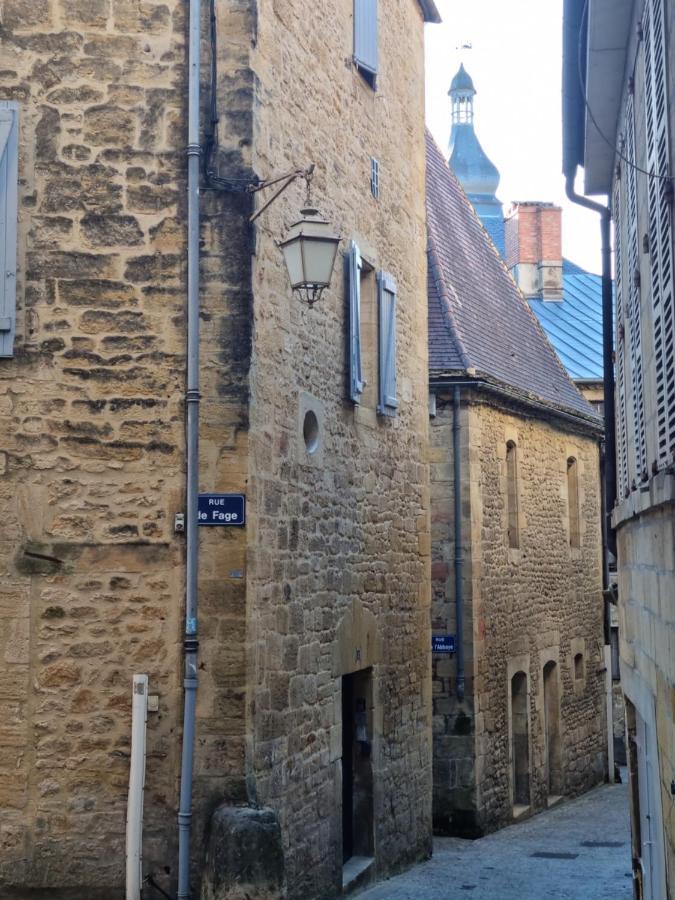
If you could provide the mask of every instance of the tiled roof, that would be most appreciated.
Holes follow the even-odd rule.
[[[590,406],[572,382],[525,299],[516,286],[460,185],[431,136],[427,132],[427,182],[426,193],[428,238],[429,364],[431,377],[475,367],[476,377],[495,383],[518,395],[600,423]]]
[[[530,305],[572,379],[584,379],[601,381],[603,377],[602,318],[602,276],[592,274],[564,259],[563,266],[563,301],[545,301],[531,298]]]

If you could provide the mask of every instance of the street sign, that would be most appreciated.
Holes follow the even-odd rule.
[[[444,635],[432,635],[432,653],[455,653],[455,635],[449,634]]]
[[[245,526],[245,496],[241,494],[206,493],[198,495],[198,526]]]

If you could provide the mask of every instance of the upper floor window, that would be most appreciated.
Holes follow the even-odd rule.
[[[517,447],[515,441],[508,441],[506,447],[507,509],[508,544],[509,548],[514,549],[519,549],[518,503],[517,464]]]
[[[378,70],[378,45],[377,0],[354,0],[353,14],[354,22],[354,62],[362,75],[371,87],[375,89]]]
[[[569,518],[569,543],[572,548],[580,548],[580,529],[579,508],[578,481],[577,460],[573,457],[569,457],[567,461],[568,514]]]

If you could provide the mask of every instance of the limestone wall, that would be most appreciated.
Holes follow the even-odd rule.
[[[194,792],[193,872],[198,879],[209,816],[217,803],[265,802],[280,815],[290,897],[337,890],[341,873],[340,684],[348,665],[373,665],[376,863],[383,872],[430,849],[429,609],[422,15],[416,1],[398,0],[380,19],[380,89],[375,93],[352,66],[351,0],[238,3],[217,2],[219,138],[215,167],[226,178],[270,177],[300,165],[316,162],[315,199],[345,239],[356,238],[369,265],[390,271],[398,281],[398,416],[387,421],[375,414],[375,293],[365,311],[364,368],[370,385],[360,408],[345,402],[345,308],[341,258],[332,289],[311,313],[291,296],[276,241],[296,214],[303,194],[295,184],[252,230],[246,225],[253,201],[246,193],[202,192],[201,279],[201,489],[247,493],[247,530],[202,529],[200,575],[200,672]],[[15,359],[0,360],[0,508],[2,736],[0,740],[0,884],[79,888],[86,897],[103,885],[117,891],[122,883],[132,674],[147,671],[160,711],[149,716],[144,865],[168,888],[175,877],[176,813],[181,731],[184,538],[173,531],[174,514],[184,510],[185,174],[185,4],[166,2],[47,0],[5,0],[1,96],[21,103],[20,165],[19,320]],[[321,451],[309,459],[302,438],[302,414],[309,403],[320,415]],[[381,199],[370,196],[370,155],[380,160]],[[203,88],[210,58],[205,40]]]
[[[434,814],[440,826],[469,835],[493,829],[513,819],[512,724],[510,717],[510,681],[519,670],[528,677],[530,811],[545,807],[547,794],[576,794],[603,779],[606,765],[601,576],[598,453],[596,440],[537,418],[475,402],[462,410],[463,534],[465,565],[465,619],[467,623],[467,699],[462,705],[456,701],[455,660],[434,656]],[[442,398],[432,425],[432,517],[433,629],[455,631],[454,604],[452,485],[452,406]],[[555,663],[558,671],[562,780],[551,790],[547,778],[543,670],[546,663]],[[519,548],[508,547],[506,496],[506,442],[516,444]],[[567,461],[572,455],[578,464],[581,529],[580,548],[569,547]],[[582,654],[582,667],[575,678],[574,656]]]

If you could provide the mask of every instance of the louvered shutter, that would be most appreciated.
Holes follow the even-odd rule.
[[[18,168],[18,104],[13,101],[0,101],[0,357],[12,357],[16,324],[16,270],[17,224]]]
[[[669,154],[666,56],[664,12],[663,0],[648,0],[645,6],[644,28],[644,59],[647,165],[649,250],[651,267],[651,289],[653,309],[653,333],[656,394],[656,419],[657,463],[662,467],[672,461],[675,448],[675,333],[673,279],[672,230],[667,178],[661,177],[670,175]]]
[[[376,74],[378,70],[378,40],[377,17],[377,0],[354,0],[354,60],[356,64],[372,74]]]
[[[614,268],[616,313],[616,380],[617,384],[616,397],[617,451],[617,493],[619,498],[624,498],[628,482],[627,457],[626,408],[624,318],[624,287],[622,251],[623,239],[622,227],[624,218],[622,207],[622,184],[621,177],[617,177],[614,190],[612,209],[614,228],[615,264]]]
[[[632,420],[634,439],[634,467],[636,484],[647,479],[646,429],[645,425],[643,361],[641,323],[641,288],[639,278],[638,222],[637,213],[636,166],[634,109],[633,96],[629,94],[626,109],[625,131],[627,167],[626,165],[627,201],[626,227],[628,276],[627,287],[627,314],[629,318],[630,334],[630,351],[632,402]]]
[[[360,286],[362,262],[358,246],[352,241],[345,259],[347,291],[348,319],[347,355],[348,359],[348,395],[350,400],[355,403],[359,402],[364,386],[362,372],[361,349],[361,311]]]
[[[379,335],[379,361],[378,370],[379,376],[378,413],[385,415],[395,416],[398,405],[396,391],[396,302],[397,292],[395,280],[387,273],[381,272],[378,277],[378,313]]]

